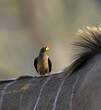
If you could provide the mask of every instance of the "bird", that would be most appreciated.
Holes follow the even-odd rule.
[[[34,60],[34,66],[39,75],[43,75],[50,74],[50,73],[52,69],[52,65],[51,60],[50,60],[48,55],[45,53],[52,47],[48,46],[45,46],[41,48],[39,54]]]

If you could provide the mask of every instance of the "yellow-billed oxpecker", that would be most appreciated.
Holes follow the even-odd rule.
[[[52,64],[50,60],[48,55],[46,54],[46,50],[47,52],[50,48],[50,46],[45,46],[47,47],[43,47],[40,49],[39,56],[35,58],[34,62],[34,66],[37,72],[41,75],[50,74],[52,68]]]

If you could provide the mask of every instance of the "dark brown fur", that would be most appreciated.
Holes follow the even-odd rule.
[[[85,65],[85,63],[89,61],[90,59],[96,55],[96,54],[101,53],[101,27],[95,28],[97,27],[88,27],[82,30],[79,30],[78,35],[79,36],[81,40],[78,42],[76,42],[72,45],[75,45],[78,49],[79,47],[79,52],[74,55],[75,59],[74,57],[74,62],[72,63],[67,71],[65,70],[64,76],[70,76],[76,72],[74,71],[76,71],[81,68],[81,67]]]

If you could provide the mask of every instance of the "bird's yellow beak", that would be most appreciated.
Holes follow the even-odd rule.
[[[46,47],[46,51],[47,51],[52,47],[48,46]]]

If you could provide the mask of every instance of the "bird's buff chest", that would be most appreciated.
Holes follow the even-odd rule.
[[[38,60],[37,67],[40,74],[44,74],[49,72],[48,57],[49,56],[44,55],[46,56],[39,57]]]

